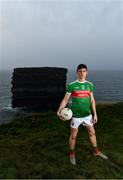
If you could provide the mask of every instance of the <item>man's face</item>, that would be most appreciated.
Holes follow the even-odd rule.
[[[86,68],[82,68],[78,70],[77,73],[79,79],[83,79],[84,78],[85,79],[87,75],[87,71]]]

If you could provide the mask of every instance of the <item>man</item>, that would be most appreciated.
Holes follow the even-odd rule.
[[[82,124],[86,127],[89,135],[90,142],[92,143],[93,149],[93,154],[96,156],[100,156],[103,158],[108,159],[108,157],[103,154],[98,148],[97,146],[97,142],[95,132],[95,130],[93,126],[96,122],[97,124],[97,116],[95,103],[94,94],[93,96],[94,87],[92,83],[86,80],[87,72],[88,74],[87,67],[87,66],[83,64],[79,64],[77,68],[77,80],[69,84],[67,88],[66,93],[61,103],[57,112],[58,117],[62,120],[64,120],[62,116],[60,114],[61,109],[65,107],[67,104],[70,97],[72,97],[72,106],[73,116],[71,122],[71,134],[69,139],[70,153],[70,160],[73,165],[76,165],[75,151],[75,147],[76,139],[78,131],[79,126]]]

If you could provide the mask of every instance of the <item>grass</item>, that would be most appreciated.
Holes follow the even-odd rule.
[[[123,103],[118,103],[116,104],[101,104],[97,105],[98,118],[98,122],[95,127],[99,146],[104,153],[109,156],[109,160],[105,160],[97,157],[94,157],[91,152],[92,147],[89,141],[86,129],[82,126],[80,127],[76,145],[76,150],[77,166],[71,165],[69,161],[69,149],[68,142],[70,131],[69,125],[69,121],[65,122],[60,121],[57,117],[54,112],[41,113],[37,113],[27,117],[18,118],[14,119],[11,123],[5,124],[0,125],[0,179],[103,179],[122,179],[123,177],[123,115],[122,111],[123,107]]]

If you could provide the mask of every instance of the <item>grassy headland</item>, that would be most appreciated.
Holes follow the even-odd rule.
[[[98,123],[95,127],[99,146],[104,153],[109,156],[109,160],[105,160],[98,157],[94,157],[91,152],[92,147],[89,141],[86,129],[82,126],[80,127],[79,132],[77,139],[76,150],[77,166],[71,165],[69,161],[69,149],[68,142],[70,131],[69,125],[69,121],[65,122],[60,121],[57,116],[53,112],[41,113],[37,113],[27,117],[23,118],[17,118],[8,124],[4,124],[0,125],[0,178],[5,179],[9,179],[13,178],[20,179],[68,179],[102,179],[100,178],[109,179],[114,179],[123,178],[123,111],[123,103],[119,103],[115,104],[97,104],[98,119]]]

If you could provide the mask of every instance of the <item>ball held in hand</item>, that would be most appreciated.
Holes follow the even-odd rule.
[[[72,118],[73,114],[72,110],[70,108],[66,107],[67,108],[63,108],[60,112],[60,117],[61,115],[64,119],[65,120],[70,120]]]

